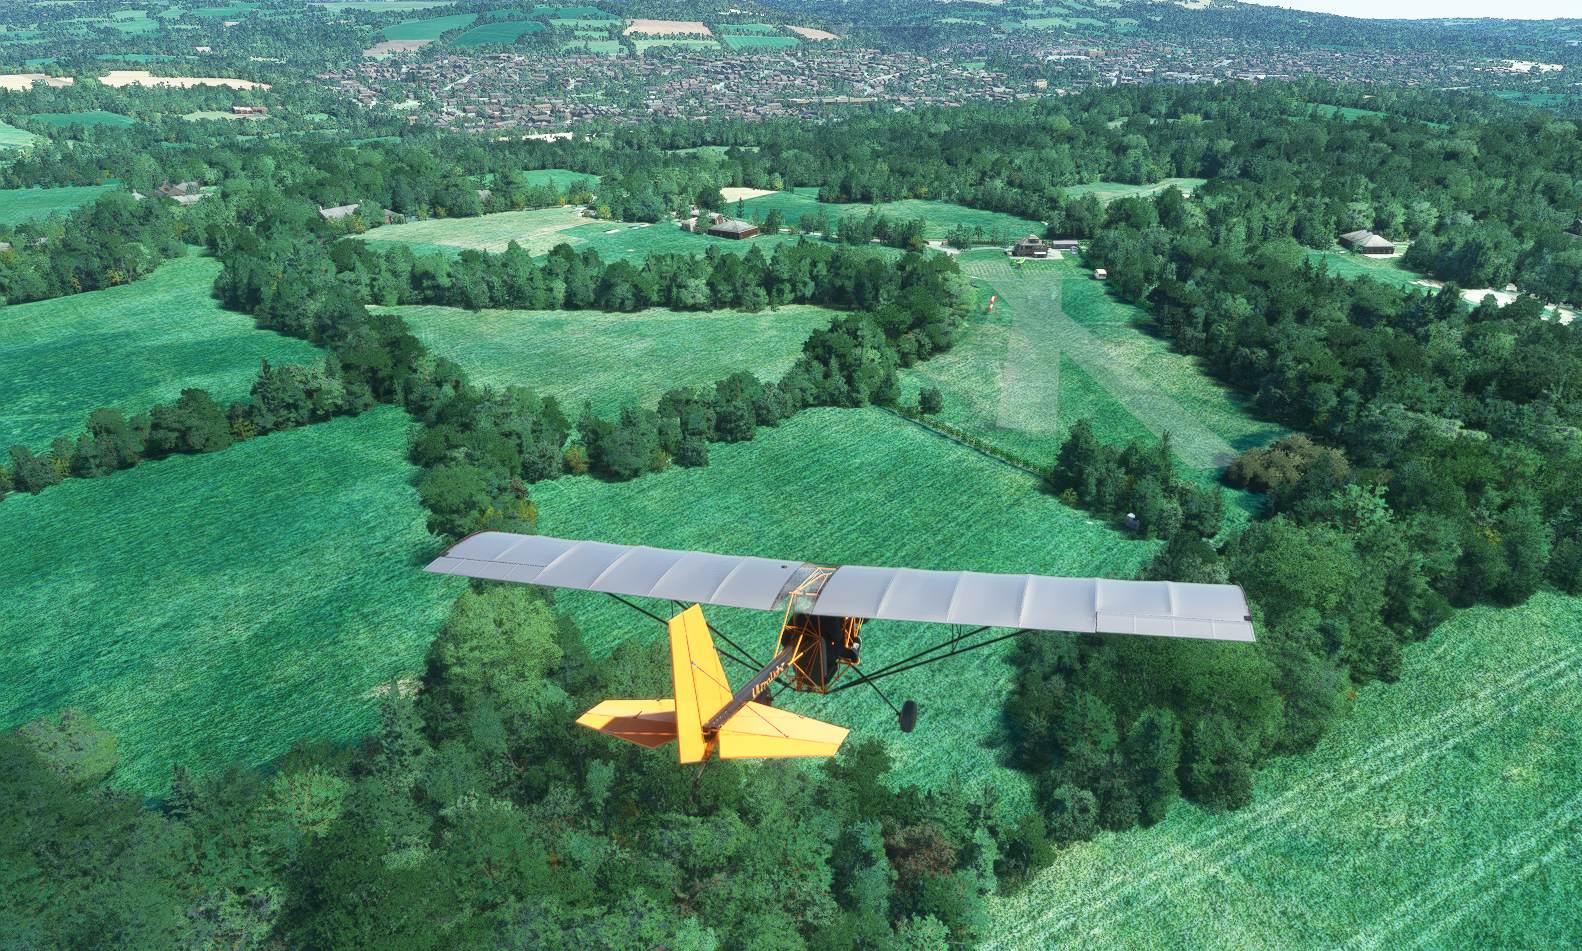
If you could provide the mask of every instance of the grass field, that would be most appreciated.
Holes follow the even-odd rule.
[[[727,33],[776,35],[780,32],[774,25],[762,23],[728,24],[718,24],[720,31]]]
[[[479,15],[474,13],[404,21],[383,29],[380,34],[387,40],[437,40],[441,34],[471,24]]]
[[[1285,429],[1257,421],[1244,413],[1245,398],[1219,385],[1198,367],[1193,358],[1173,352],[1166,340],[1153,335],[1149,316],[1109,292],[1107,285],[1092,280],[1075,260],[1049,261],[1027,265],[1038,270],[1011,273],[1005,263],[975,255],[963,264],[968,273],[979,275],[979,301],[986,304],[992,293],[1001,296],[994,315],[973,320],[952,351],[901,373],[904,400],[911,401],[922,387],[937,386],[945,399],[940,419],[987,442],[1036,461],[1052,460],[1076,419],[1089,418],[1103,442],[1122,443],[1138,436],[1149,440],[1168,428],[1185,463],[1210,477],[1225,455],[1284,436]],[[1242,509],[1257,508],[1251,500],[1237,498]],[[1041,305],[1057,292],[1058,304]]]
[[[449,0],[356,0],[332,2],[320,2],[313,0],[314,5],[321,6],[332,12],[339,12],[345,10],[366,10],[376,12],[405,12],[449,5]]]
[[[1190,193],[1205,183],[1207,179],[1189,178],[1168,178],[1156,183],[1147,185],[1133,185],[1111,182],[1101,182],[1063,187],[1068,197],[1076,198],[1089,193],[1095,194],[1105,203],[1124,197],[1143,197],[1161,192],[1172,183],[1184,192]]]
[[[649,253],[671,253],[704,254],[710,246],[717,246],[726,252],[745,254],[754,246],[760,247],[766,255],[771,253],[777,244],[797,241],[798,237],[787,234],[759,236],[743,240],[720,238],[701,233],[682,232],[675,222],[663,222],[636,229],[625,223],[599,221],[560,233],[560,237],[579,251],[589,248],[596,250],[604,260],[618,259],[639,261]]]
[[[801,45],[797,39],[785,36],[755,35],[728,35],[721,38],[729,49],[752,48],[786,48]]]
[[[562,48],[566,50],[573,50],[596,54],[609,55],[620,55],[624,52],[624,48],[618,40],[578,40],[565,43]]]
[[[164,263],[151,275],[130,285],[38,302],[11,305],[0,311],[0,401],[0,449],[21,443],[39,452],[57,435],[75,439],[93,409],[111,405],[128,413],[145,411],[155,403],[172,404],[186,387],[206,388],[222,406],[247,396],[262,359],[310,363],[322,353],[307,342],[256,329],[250,316],[222,310],[209,294],[220,267],[215,259],[192,256]]]
[[[230,112],[226,112],[210,110],[211,111],[199,111],[182,115],[182,118],[188,121],[213,120],[249,120],[266,118],[264,116],[255,114],[239,115]]]
[[[1350,279],[1365,277],[1403,287],[1413,287],[1415,282],[1432,278],[1431,276],[1407,269],[1399,257],[1380,258],[1344,251],[1336,250],[1327,252],[1309,251],[1306,256],[1308,260],[1316,262],[1321,260],[1325,263],[1330,274]]]
[[[775,429],[760,429],[752,443],[711,445],[709,467],[671,470],[627,483],[605,483],[583,477],[536,484],[532,494],[541,506],[540,530],[552,536],[846,564],[1115,577],[1128,577],[1158,546],[1098,525],[1043,491],[1039,480],[879,410],[808,409]],[[866,688],[825,696],[777,695],[775,705],[853,729],[849,742],[878,736],[897,758],[895,782],[990,785],[1012,801],[1027,801],[1027,779],[997,764],[1003,733],[1002,704],[1014,670],[1006,663],[1006,642],[885,681],[885,691],[895,703],[917,698],[921,712],[916,732],[901,734],[893,713]],[[596,655],[628,636],[659,637],[660,626],[604,596],[565,591],[556,598],[577,620]],[[945,626],[876,621],[864,626],[864,670],[895,662],[960,632]],[[758,656],[767,653],[781,619],[773,613],[710,606],[709,621]],[[725,670],[738,687],[746,673],[730,663]],[[643,606],[663,616],[668,605],[650,602]]]
[[[477,46],[489,44],[506,44],[516,42],[523,34],[541,31],[545,29],[544,25],[536,21],[510,21],[484,24],[461,35],[451,42],[451,46]]]
[[[61,127],[79,124],[86,126],[106,126],[123,128],[138,124],[138,120],[124,115],[97,110],[83,112],[34,114],[27,117],[39,121]]]
[[[30,147],[38,138],[33,134],[4,123],[0,123],[0,149]]]
[[[718,49],[720,45],[715,40],[701,39],[665,39],[644,39],[634,40],[633,44],[639,55],[657,47],[684,47],[690,49],[703,49],[707,48]]]
[[[429,305],[382,308],[403,315],[417,336],[438,355],[449,357],[465,367],[473,381],[502,387],[516,383],[557,398],[573,420],[585,399],[592,402],[596,413],[613,420],[621,405],[632,403],[651,408],[665,392],[676,387],[709,385],[737,370],[750,370],[766,381],[777,381],[801,353],[802,344],[813,330],[826,328],[835,313],[819,307],[796,305],[754,314],[725,311],[690,313],[655,308],[630,314],[589,311],[531,311],[489,310],[478,312]]]
[[[96,185],[88,186],[55,188],[0,189],[0,222],[13,223],[21,220],[47,217],[54,212],[66,213],[80,206],[94,202],[102,195],[119,189],[119,185]]]
[[[401,409],[384,405],[365,414],[249,441],[217,454],[176,457],[94,480],[69,480],[36,497],[15,493],[0,504],[0,531],[29,542],[0,550],[0,580],[9,607],[0,621],[10,674],[0,680],[0,729],[70,706],[79,707],[118,735],[121,764],[111,785],[155,795],[165,792],[174,763],[205,772],[233,760],[256,765],[281,754],[296,737],[357,737],[377,723],[377,702],[368,692],[396,676],[422,670],[423,654],[465,582],[420,571],[438,547],[426,530],[404,450],[410,419]]]
[[[1422,643],[1409,646],[1399,683],[1363,687],[1352,711],[1312,754],[1275,760],[1256,777],[1251,806],[1215,816],[1183,803],[1154,828],[1101,836],[1067,851],[1023,893],[991,903],[989,949],[1103,948],[1124,951],[1189,947],[1217,951],[1305,948],[1390,949],[1572,948],[1582,944],[1582,843],[1582,600],[1543,593],[1519,609],[1477,608],[1460,614]]]
[[[583,181],[592,181],[596,190],[600,176],[563,169],[537,169],[523,171],[524,177],[529,184],[536,185],[552,185],[563,192],[570,186]]]
[[[454,257],[463,247],[502,252],[513,239],[533,253],[544,253],[561,240],[557,236],[569,229],[582,227],[588,220],[571,208],[553,208],[528,211],[508,212],[461,218],[436,218],[372,229],[359,237],[378,247],[383,242],[399,242],[409,244],[415,253],[444,253]]]
[[[960,223],[970,228],[980,227],[990,234],[1003,229],[1008,241],[1029,233],[1042,233],[1045,226],[1041,223],[1006,214],[928,200],[906,200],[875,206],[860,204],[826,204],[816,201],[817,189],[805,188],[791,193],[779,192],[746,200],[743,206],[746,213],[757,211],[761,216],[776,208],[780,209],[790,223],[798,222],[803,215],[823,210],[833,222],[849,215],[865,215],[874,208],[891,217],[922,218],[926,221],[925,237],[941,240]],[[728,208],[733,215],[736,207],[733,202]]]

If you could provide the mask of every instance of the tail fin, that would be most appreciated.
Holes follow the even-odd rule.
[[[701,762],[709,749],[701,726],[731,700],[732,692],[714,647],[700,606],[695,604],[669,621],[672,668],[675,693],[676,728],[680,749],[680,763]]]
[[[829,756],[836,754],[849,730],[801,716],[763,704],[750,702],[719,730],[719,754],[721,758],[749,758]]]

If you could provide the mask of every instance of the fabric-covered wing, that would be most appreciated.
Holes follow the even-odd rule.
[[[527,583],[573,589],[765,610],[772,608],[786,581],[803,563],[744,556],[731,556],[486,531],[460,539],[425,569],[431,572]]]
[[[1239,586],[1166,582],[1150,582],[844,566],[831,575],[808,613],[820,615],[1079,632],[1124,633],[1244,641],[1254,640],[1246,599]]]
[[[750,702],[719,730],[719,757],[724,758],[758,758],[835,755],[849,730],[755,702]]]
[[[700,607],[694,605],[669,621],[672,669],[675,692],[676,726],[681,763],[703,761],[706,746],[701,726],[732,699],[732,694]]]
[[[576,723],[651,749],[655,749],[677,738],[675,701],[671,699],[648,699],[644,700],[605,700],[579,718]]]

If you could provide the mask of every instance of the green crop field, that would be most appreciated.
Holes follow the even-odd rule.
[[[375,228],[358,237],[378,247],[380,242],[399,242],[409,244],[415,253],[444,253],[454,257],[463,247],[502,252],[512,240],[534,253],[546,252],[561,240],[558,236],[567,230],[582,227],[588,220],[569,207],[526,211],[504,212],[472,217],[438,218]]]
[[[720,31],[727,33],[752,33],[776,35],[780,33],[779,29],[771,24],[759,23],[749,23],[745,24],[719,24]]]
[[[1399,257],[1380,258],[1351,252],[1337,250],[1327,252],[1309,251],[1306,256],[1308,260],[1315,262],[1322,261],[1330,274],[1350,279],[1365,277],[1407,288],[1415,287],[1417,282],[1431,279],[1431,275],[1426,275],[1406,268]],[[1431,288],[1418,287],[1431,292]]]
[[[579,17],[558,17],[549,19],[550,23],[559,28],[576,30],[580,28],[597,29],[602,33],[611,27],[624,26],[624,21],[614,17],[603,17],[591,19]]]
[[[250,120],[267,118],[264,116],[255,114],[239,115],[230,112],[214,111],[198,111],[182,115],[182,118],[188,121],[213,120]]]
[[[1153,184],[1143,185],[1134,185],[1112,182],[1100,182],[1071,186],[1067,186],[1063,189],[1070,198],[1076,198],[1089,193],[1095,194],[1105,203],[1124,197],[1145,197],[1162,191],[1172,184],[1184,192],[1190,194],[1205,183],[1207,179],[1191,178],[1167,178]]]
[[[61,127],[66,127],[76,123],[85,126],[106,126],[122,128],[138,124],[138,119],[114,113],[97,110],[80,112],[35,114],[27,117],[35,120]]]
[[[534,185],[552,185],[563,192],[570,187],[584,181],[591,181],[595,190],[600,180],[600,176],[563,169],[537,169],[533,170],[524,170],[523,175],[528,183]]]
[[[412,40],[437,40],[441,34],[470,24],[477,19],[478,14],[472,13],[425,19],[408,20],[385,28],[380,32],[385,40],[393,41]]]
[[[100,196],[119,189],[118,184],[55,188],[0,189],[0,223],[12,223],[27,219],[44,218],[55,212],[65,213],[83,205],[95,202]]]
[[[1022,893],[992,902],[987,950],[1104,948],[1133,951],[1188,947],[1213,951],[1307,948],[1573,948],[1582,940],[1582,767],[1582,679],[1582,600],[1543,592],[1518,609],[1474,608],[1438,628],[1427,641],[1409,646],[1399,683],[1363,686],[1352,711],[1310,754],[1275,759],[1255,777],[1252,805],[1214,816],[1184,802],[1155,827],[1101,836],[1067,850]]]
[[[726,46],[731,49],[748,48],[780,48],[795,47],[800,45],[797,39],[785,36],[745,35],[727,35],[722,38]]]
[[[0,123],[0,149],[30,147],[38,138],[33,134],[4,123]]]
[[[572,419],[586,399],[602,417],[613,420],[621,405],[632,403],[652,408],[663,393],[675,387],[709,385],[737,370],[749,370],[765,381],[777,381],[801,353],[802,344],[813,331],[827,327],[835,312],[805,304],[754,313],[728,311],[678,312],[657,308],[636,312],[487,310],[478,312],[435,306],[406,306],[382,309],[402,314],[418,337],[438,355],[449,357],[467,369],[471,380],[500,387],[517,383],[557,398]]]
[[[875,408],[852,410],[823,408],[804,411],[775,429],[759,429],[753,442],[711,445],[708,467],[670,470],[621,484],[582,477],[535,484],[531,493],[541,508],[539,527],[545,535],[830,563],[1128,578],[1158,547],[1102,526],[1048,494],[1038,479]],[[936,788],[946,783],[989,784],[1012,801],[1028,801],[1027,779],[997,762],[1004,731],[1002,705],[1012,677],[1006,642],[887,680],[883,689],[897,705],[906,698],[920,702],[917,731],[902,735],[892,712],[867,688],[823,697],[786,694],[775,705],[852,729],[849,742],[875,736],[885,741],[898,762],[892,779]],[[659,638],[660,626],[602,595],[565,591],[556,598],[576,619],[597,655],[627,637]],[[863,627],[864,670],[895,662],[960,632],[947,626],[875,621]],[[768,655],[782,618],[772,612],[706,607],[710,622],[757,656]],[[655,764],[674,769],[674,755],[655,751]],[[725,671],[739,687],[745,669],[729,663]],[[642,605],[663,617],[668,605],[650,602]]]
[[[718,49],[719,45],[717,41],[706,39],[680,39],[662,38],[660,39],[646,39],[632,40],[639,56],[650,49],[658,47],[685,47],[693,49],[710,48]]]
[[[833,222],[850,215],[862,216],[875,209],[891,217],[922,218],[926,221],[925,236],[932,239],[942,239],[960,223],[972,228],[982,228],[987,235],[1004,232],[1007,242],[1028,233],[1042,233],[1045,226],[1041,223],[1006,214],[928,200],[904,200],[876,206],[859,204],[827,204],[816,201],[817,188],[802,188],[792,193],[778,192],[745,200],[743,204],[744,212],[757,211],[761,217],[777,207],[790,223],[798,222],[803,215],[823,210]],[[731,203],[727,207],[734,215],[735,204]]]
[[[366,10],[374,12],[406,12],[450,5],[449,0],[348,0],[337,0],[337,2],[319,2],[319,0],[311,0],[316,5],[321,6],[332,12],[340,12],[346,10]]]
[[[133,284],[45,301],[11,305],[0,311],[0,402],[0,449],[19,443],[42,451],[55,436],[77,437],[92,410],[111,405],[129,413],[143,411],[156,403],[172,404],[186,387],[206,388],[221,405],[246,398],[262,359],[308,363],[322,355],[308,342],[256,329],[250,316],[224,310],[209,296],[220,267],[215,259],[192,256],[164,263],[153,274]]]
[[[567,50],[574,50],[605,55],[620,55],[625,51],[619,40],[581,40],[569,41],[563,44],[562,49]]]
[[[546,28],[539,21],[511,21],[484,24],[461,35],[450,43],[454,46],[477,46],[489,44],[506,44],[516,42],[523,34],[542,31]]]
[[[29,540],[0,550],[0,579],[8,609],[0,619],[0,640],[8,651],[8,675],[0,680],[0,730],[75,705],[117,734],[122,761],[110,785],[156,796],[167,790],[172,764],[204,772],[231,761],[260,764],[283,753],[296,738],[356,738],[377,723],[377,702],[369,692],[397,676],[422,670],[424,652],[466,581],[420,571],[437,550],[411,482],[416,469],[403,458],[410,418],[398,407],[380,406],[364,414],[247,441],[218,454],[175,457],[93,480],[67,480],[36,497],[15,493],[0,504],[0,530],[8,538]]]
[[[1015,273],[1000,259],[974,252],[962,266],[977,278],[980,305],[999,294],[995,315],[974,318],[952,351],[901,372],[904,401],[912,401],[922,387],[937,386],[945,399],[940,419],[981,439],[1035,461],[1051,461],[1076,419],[1089,418],[1103,442],[1119,443],[1169,430],[1184,463],[1211,475],[1232,453],[1276,439],[1287,431],[1246,415],[1246,398],[1213,381],[1193,358],[1172,351],[1167,341],[1153,333],[1149,316],[1121,299],[1072,260],[1035,262]],[[1237,498],[1241,508],[1257,508],[1253,500]]]

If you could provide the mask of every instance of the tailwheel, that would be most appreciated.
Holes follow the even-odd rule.
[[[899,723],[901,731],[909,734],[915,726],[917,717],[917,703],[912,700],[905,701],[899,714]]]

